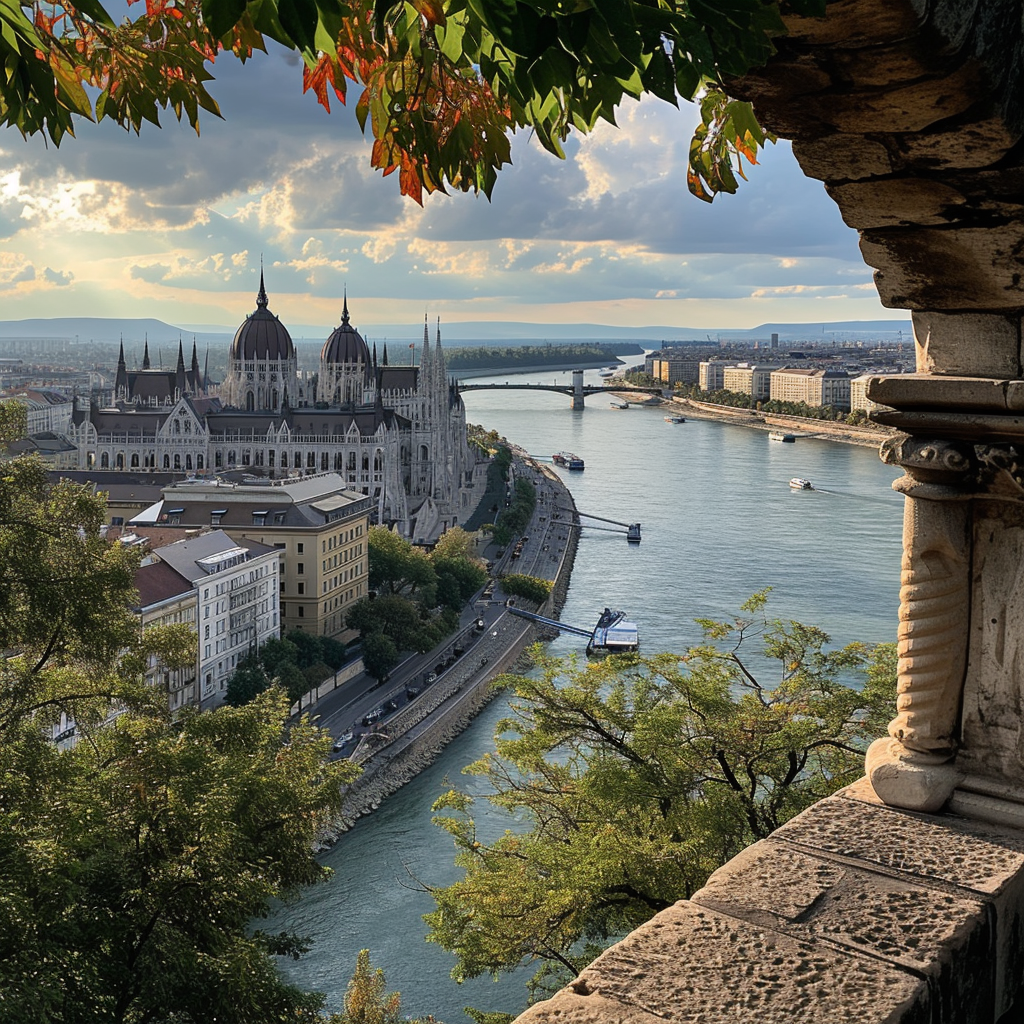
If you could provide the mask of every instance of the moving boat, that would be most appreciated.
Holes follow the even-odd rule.
[[[553,455],[552,459],[555,464],[574,470],[582,471],[585,467],[584,460],[578,456],[568,452],[558,452]]]
[[[674,424],[686,423],[685,417],[678,415],[673,415],[671,416],[665,416],[664,418],[666,422]]]
[[[611,408],[618,410],[629,410],[629,402],[623,402],[620,404],[613,402],[611,404]]]
[[[768,438],[771,441],[794,443],[796,439],[795,435],[776,430],[769,431]]]
[[[813,490],[813,486],[810,480],[796,477],[790,479],[789,484],[790,488],[796,490]]]

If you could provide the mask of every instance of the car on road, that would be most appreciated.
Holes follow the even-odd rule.
[[[386,712],[390,712],[397,711],[399,706],[395,699],[389,699],[384,703],[383,707]]]
[[[354,733],[350,731],[339,736],[335,741],[332,748],[334,752],[339,752],[344,749],[344,747],[354,739]]]
[[[425,681],[428,685],[436,681],[438,675],[434,672],[432,672],[427,674]]]
[[[478,631],[483,631],[486,627],[485,621],[482,617],[475,620],[474,628]]]
[[[377,707],[362,717],[362,723],[365,727],[376,723],[384,716],[384,707]]]
[[[412,700],[421,693],[421,688],[413,686],[408,686],[405,691],[408,700]]]

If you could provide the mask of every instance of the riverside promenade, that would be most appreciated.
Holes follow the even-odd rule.
[[[332,709],[315,705],[309,710],[336,735],[348,735],[352,725],[374,709],[393,702],[398,708],[353,740],[354,747],[339,752],[362,767],[362,775],[345,791],[342,811],[333,826],[321,838],[325,846],[333,842],[360,817],[375,810],[383,800],[427,767],[450,741],[459,735],[500,689],[493,684],[497,676],[527,667],[526,650],[543,636],[537,626],[510,614],[498,578],[514,565],[514,570],[553,582],[549,599],[538,611],[556,616],[564,603],[579,535],[573,525],[573,498],[552,467],[536,463],[524,452],[514,448],[513,474],[531,479],[537,489],[537,503],[519,559],[511,563],[511,547],[493,565],[489,582],[462,613],[459,630],[431,653],[411,657],[397,667],[385,686],[373,688],[367,676],[352,680],[350,699]]]

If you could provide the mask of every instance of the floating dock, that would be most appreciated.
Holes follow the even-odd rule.
[[[637,624],[626,620],[624,612],[605,608],[593,630],[568,624],[511,606],[507,610],[512,614],[553,628],[561,632],[587,638],[587,654],[602,653],[606,654],[632,652],[639,649],[639,632]]]

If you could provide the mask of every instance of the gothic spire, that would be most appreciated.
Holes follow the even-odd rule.
[[[376,343],[374,340],[372,350],[372,364],[375,369],[377,366],[377,350]]]
[[[265,309],[268,305],[268,299],[264,283],[264,277],[262,265],[262,259],[261,264],[260,284],[257,299],[257,307],[260,309]]]
[[[347,304],[347,287],[345,285],[343,303],[342,322],[343,326],[349,324],[350,320]]]
[[[150,358],[148,346],[148,333],[145,338],[145,342],[142,366],[142,370],[150,370],[151,368]]]
[[[179,394],[184,394],[186,390],[186,382],[182,342],[179,338],[179,349],[176,370],[176,376],[175,387]]]
[[[191,379],[191,390],[193,394],[198,394],[200,390],[200,376],[197,352],[196,340],[194,336],[190,371]]]
[[[128,386],[128,382],[123,345],[123,335],[121,338],[117,368],[115,378],[115,395],[122,390],[126,391]]]

